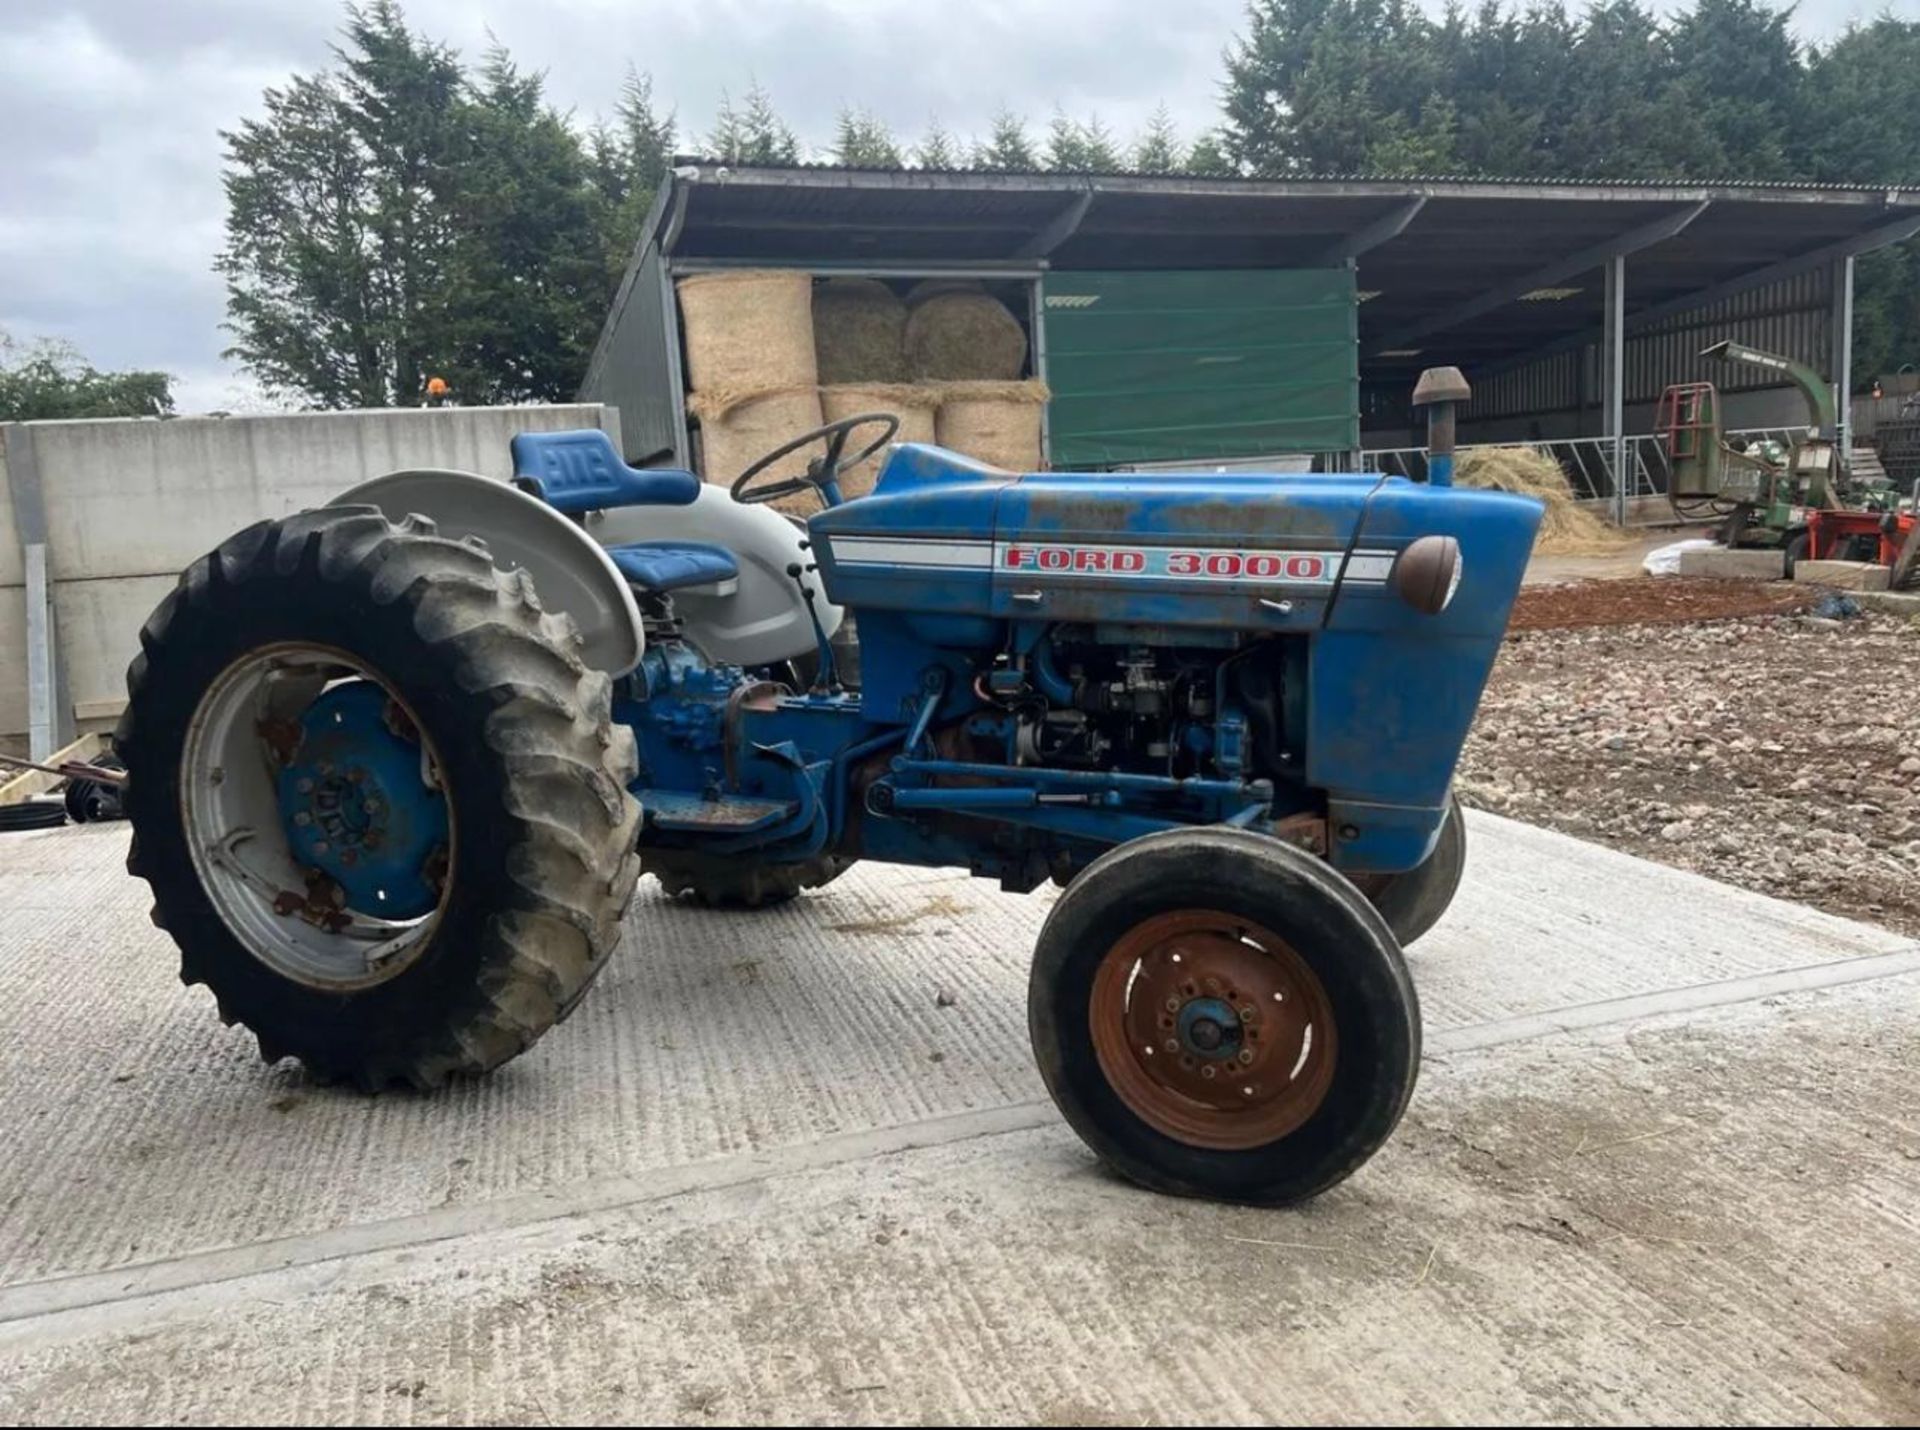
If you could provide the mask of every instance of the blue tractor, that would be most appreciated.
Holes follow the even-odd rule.
[[[768,480],[771,453],[726,490],[683,471],[630,469],[598,429],[517,437],[514,485],[450,471],[396,472],[323,508],[248,527],[189,568],[143,629],[118,742],[135,839],[129,861],[181,952],[183,981],[209,985],[225,1020],[248,1026],[268,1061],[294,1055],[319,1078],[429,1088],[507,1062],[569,1013],[610,955],[640,874],[717,908],[766,905],[830,881],[858,860],[967,868],[1012,890],[1064,885],[1039,938],[1028,988],[1032,1047],[1064,1116],[1103,1159],[1147,1187],[1271,1205],[1301,1200],[1344,1178],[1381,1146],[1402,1113],[1419,1067],[1419,1011],[1401,951],[1443,911],[1460,876],[1464,835],[1449,783],[1519,585],[1540,514],[1531,500],[1450,486],[1452,405],[1466,395],[1457,373],[1441,368],[1421,380],[1437,428],[1431,477],[1011,474],[927,445],[894,445],[871,496],[841,502],[838,473],[888,443],[892,418],[848,418],[789,445],[824,444],[802,477]],[[802,524],[765,503],[815,493],[824,507]]]

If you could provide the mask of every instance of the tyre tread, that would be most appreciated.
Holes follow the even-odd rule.
[[[501,573],[482,549],[438,536],[424,519],[394,523],[372,508],[324,508],[247,528],[189,567],[141,629],[141,651],[128,669],[128,706],[114,741],[135,782],[167,774],[150,768],[140,715],[149,693],[164,678],[181,603],[203,608],[239,598],[236,588],[304,573],[383,607],[400,606],[422,644],[449,648],[464,692],[490,707],[484,723],[485,743],[506,770],[506,817],[516,824],[500,910],[486,922],[480,975],[472,991],[405,1047],[344,1061],[315,1046],[293,1050],[316,1077],[377,1090],[398,1081],[430,1090],[456,1075],[484,1073],[522,1052],[574,1007],[612,954],[638,869],[633,853],[640,809],[625,789],[638,763],[631,734],[611,727],[611,682],[581,661],[573,624],[543,613],[525,572]],[[164,929],[169,892],[142,853],[137,827],[127,868],[153,886],[153,922]],[[294,1041],[283,1032],[255,1029],[262,1058],[276,1062]],[[203,961],[183,947],[180,976],[189,984],[209,981]],[[222,1021],[246,1021],[215,988]]]

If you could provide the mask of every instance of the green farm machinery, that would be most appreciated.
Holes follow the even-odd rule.
[[[1670,463],[1669,501],[1683,520],[1715,520],[1728,547],[1782,549],[1789,576],[1800,559],[1863,560],[1896,567],[1895,584],[1912,569],[1919,540],[1913,499],[1903,500],[1891,481],[1855,473],[1839,438],[1835,390],[1818,371],[1805,364],[1728,338],[1705,349],[1700,356],[1772,369],[1792,382],[1807,403],[1809,423],[1781,439],[1730,441],[1723,432],[1720,393],[1710,381],[1671,385],[1661,396],[1654,421]]]

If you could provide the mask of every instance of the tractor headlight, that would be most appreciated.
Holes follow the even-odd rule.
[[[1428,535],[1415,540],[1398,557],[1391,576],[1392,585],[1401,598],[1418,611],[1429,615],[1443,612],[1452,600],[1461,580],[1463,565],[1458,539],[1448,535]]]

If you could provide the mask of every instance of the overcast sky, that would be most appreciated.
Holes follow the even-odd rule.
[[[97,366],[163,369],[176,374],[182,411],[250,405],[249,388],[221,358],[224,289],[209,265],[223,233],[219,130],[258,110],[261,89],[327,64],[342,12],[328,0],[0,0],[0,95],[5,95],[5,154],[0,156],[0,327],[19,339],[52,335],[74,341]],[[1124,139],[1164,100],[1187,137],[1214,122],[1221,51],[1240,25],[1244,0],[576,0],[407,0],[414,26],[474,56],[492,32],[524,67],[546,71],[550,96],[585,119],[611,111],[628,62],[654,75],[656,96],[678,110],[683,132],[705,133],[723,88],[738,96],[756,76],[808,145],[824,145],[843,102],[870,107],[905,137],[919,134],[932,114],[959,136],[983,133],[994,110],[1008,104],[1043,126],[1056,100],[1077,116],[1096,111]],[[1824,38],[1887,7],[1887,0],[1803,0],[1797,25],[1804,37]],[[1920,0],[1891,0],[1896,12]]]

